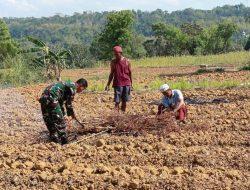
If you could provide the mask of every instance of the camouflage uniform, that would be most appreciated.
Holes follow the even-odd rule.
[[[60,139],[62,144],[63,144],[67,143],[66,124],[64,117],[65,115],[64,102],[67,111],[67,115],[69,116],[73,116],[74,114],[72,103],[74,96],[76,93],[76,87],[75,83],[71,82],[58,82],[47,87],[44,91],[42,95],[39,100],[40,104],[41,104],[41,108],[44,121],[50,133],[50,137],[52,141],[57,142],[59,142]]]

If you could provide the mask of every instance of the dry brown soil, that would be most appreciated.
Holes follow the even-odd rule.
[[[183,128],[193,126],[207,126],[207,130],[182,130],[178,132],[172,132],[164,136],[148,134],[140,135],[136,137],[132,135],[125,135],[105,134],[87,139],[80,143],[73,143],[63,146],[49,142],[47,138],[47,132],[42,120],[39,106],[36,97],[46,85],[37,85],[28,87],[0,90],[0,124],[0,189],[128,189],[229,189],[242,190],[249,189],[250,182],[249,151],[250,103],[250,89],[246,88],[198,90],[184,92],[185,97],[194,101],[188,105],[189,113],[187,123],[179,127]],[[113,106],[112,99],[112,93],[89,93],[77,95],[74,104],[78,119],[89,122],[86,127],[95,127],[94,121],[100,123],[104,118],[112,113]],[[154,103],[160,98],[159,92],[148,92],[138,93],[134,92],[132,100],[129,104],[127,115],[144,114],[153,117],[158,109]],[[221,78],[238,77],[246,78],[249,73],[244,72],[240,74],[226,74]],[[211,99],[218,99],[227,101],[216,103],[211,103]],[[78,139],[86,138],[93,134],[78,135]],[[75,122],[71,131],[78,130],[79,126]],[[79,69],[75,76],[81,75]],[[153,71],[159,74],[164,71]],[[216,74],[212,76],[216,78]]]

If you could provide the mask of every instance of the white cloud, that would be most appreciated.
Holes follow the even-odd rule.
[[[37,10],[37,9],[30,1],[26,0],[3,0],[3,4],[4,2],[8,7],[8,5],[11,6],[12,9],[20,10],[24,11],[28,11]]]
[[[44,16],[51,16],[57,13],[61,13],[70,15],[75,12],[90,11],[101,11],[120,10],[125,9],[144,10],[151,11],[156,9],[160,9],[170,11],[178,10],[191,7],[193,8],[206,9],[210,9],[217,6],[227,4],[236,4],[241,2],[248,6],[250,5],[249,0],[201,0],[139,0],[78,0],[0,0],[0,16],[16,16],[20,17],[31,16],[39,17]]]
[[[180,4],[180,0],[154,0],[153,3],[154,4],[162,4],[175,5],[179,5]],[[143,2],[148,4],[152,4],[152,1],[150,0],[142,0],[137,2]],[[131,2],[133,2],[132,0]]]
[[[117,1],[107,0],[103,1],[100,0],[89,3],[90,4],[92,4],[92,8],[94,7],[96,11],[97,10],[116,10],[129,9],[133,9],[138,10],[136,9],[149,10],[154,10],[158,8],[165,9],[174,9],[178,8],[181,4],[181,0],[137,0],[129,0]],[[82,0],[81,3],[81,5],[88,4],[88,3]],[[96,5],[96,6],[93,6],[93,4]]]
[[[74,4],[79,0],[40,0],[41,3],[45,5],[61,5],[70,4]]]

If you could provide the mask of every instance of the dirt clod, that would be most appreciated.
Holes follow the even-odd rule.
[[[99,147],[104,146],[105,145],[105,141],[106,140],[100,139],[96,142],[96,146]]]
[[[102,94],[102,101],[96,102],[100,94],[76,94],[74,106],[76,115],[79,120],[85,122],[85,129],[75,123],[67,130],[70,137],[70,143],[63,146],[49,141],[48,132],[43,121],[39,104],[35,99],[37,93],[46,86],[44,85],[0,90],[0,102],[1,106],[0,113],[0,189],[121,189],[205,189],[248,189],[249,173],[246,167],[249,165],[249,139],[250,93],[249,88],[215,89],[200,89],[189,91],[183,91],[184,96],[193,100],[202,99],[208,100],[219,99],[226,99],[226,102],[207,102],[188,104],[188,117],[185,124],[179,124],[175,119],[173,114],[165,114],[158,118],[154,115],[157,111],[157,105],[149,103],[158,101],[161,97],[158,91],[133,92],[133,98],[128,104],[127,112],[118,114],[113,111],[112,94]],[[246,73],[240,73],[220,75],[217,79],[222,79],[226,76],[246,79]],[[159,74],[170,69],[152,69]],[[175,77],[163,76],[168,80],[175,81]],[[196,79],[204,79],[204,76],[189,76]],[[213,75],[206,75],[206,77],[216,77]],[[82,69],[78,76],[82,76]],[[105,130],[107,132],[96,135]]]

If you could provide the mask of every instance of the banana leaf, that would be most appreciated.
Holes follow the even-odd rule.
[[[46,44],[42,41],[33,37],[29,36],[26,38],[31,42],[39,47],[46,47]]]

